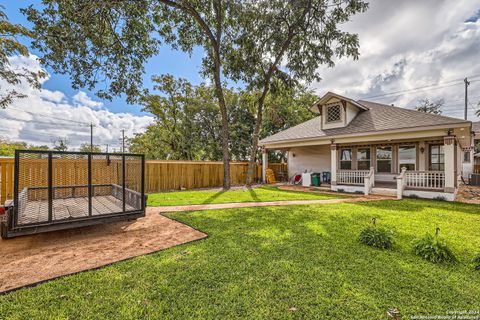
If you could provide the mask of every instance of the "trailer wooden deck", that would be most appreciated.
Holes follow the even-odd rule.
[[[56,221],[72,219],[84,217],[88,217],[88,197],[79,197],[77,198],[54,199],[52,205],[52,220]],[[28,201],[23,209],[18,215],[18,225],[23,225],[37,223],[48,222],[48,200],[41,200],[39,201]],[[103,196],[96,196],[92,197],[92,215],[97,216],[121,212],[123,212],[123,204],[121,200],[111,195],[107,195]],[[125,203],[125,210],[128,211],[136,210],[135,208]]]

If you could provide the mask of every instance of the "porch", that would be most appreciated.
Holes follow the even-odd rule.
[[[380,189],[389,189],[401,199],[405,195],[432,193],[431,196],[450,198],[457,186],[456,180],[458,157],[457,147],[453,136],[447,136],[442,139],[435,139],[423,141],[406,141],[375,143],[364,145],[332,144],[331,149],[332,183],[332,189],[342,189],[345,185],[357,191],[363,190],[364,194],[376,193]],[[368,165],[369,169],[365,170]]]
[[[288,148],[289,177],[302,172],[331,172],[331,179],[330,190],[341,191],[369,194],[386,194],[399,197],[415,195],[419,197],[434,198],[441,197],[452,201],[457,185],[457,173],[461,174],[462,151],[454,136],[445,136],[411,140],[398,140],[374,141],[367,143],[336,143],[332,140],[330,145],[322,145]],[[263,164],[267,162],[267,151],[264,150]]]

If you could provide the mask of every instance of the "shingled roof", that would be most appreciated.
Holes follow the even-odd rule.
[[[359,100],[357,103],[365,107],[367,111],[360,111],[356,117],[345,127],[320,130],[320,123],[321,118],[317,117],[293,127],[285,130],[261,140],[260,144],[295,140],[332,137],[351,134],[362,134],[387,131],[402,129],[424,128],[429,126],[467,124],[470,122],[464,120],[438,115],[420,112],[415,110],[402,108],[368,101]]]

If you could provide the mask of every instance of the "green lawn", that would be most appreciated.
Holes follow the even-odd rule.
[[[49,318],[92,319],[104,318],[117,319],[183,319],[188,318],[207,319],[238,318],[273,319],[384,319],[385,309],[396,307],[400,309],[405,320],[414,315],[445,315],[446,311],[480,310],[480,272],[473,270],[468,262],[480,248],[480,211],[478,206],[462,204],[409,199],[401,201],[391,201],[234,209],[169,214],[170,216],[208,233],[208,238],[149,255],[122,262],[94,271],[86,272],[45,283],[34,288],[25,289],[0,297],[0,319],[45,319]],[[410,252],[410,243],[415,237],[434,230],[438,226],[460,261],[455,265],[436,265],[425,261]],[[370,221],[372,217],[377,217],[377,224],[395,229],[397,243],[394,251],[382,251],[361,245],[357,239],[359,233]]]
[[[208,204],[221,203],[244,202],[258,202],[267,201],[290,200],[308,200],[321,199],[344,198],[345,196],[335,194],[315,193],[311,193],[296,191],[281,190],[276,187],[268,186],[263,186],[258,188],[230,190],[229,191],[217,190],[188,191],[176,192],[166,192],[148,195],[148,206],[155,206],[187,205],[196,204]]]

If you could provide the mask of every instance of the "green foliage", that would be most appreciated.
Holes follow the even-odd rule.
[[[454,254],[449,248],[444,240],[440,239],[438,235],[439,231],[438,227],[434,236],[428,233],[424,236],[413,241],[413,252],[424,259],[434,263],[456,262],[457,260]]]
[[[156,121],[148,127],[145,133],[138,134],[129,140],[130,146],[130,151],[143,153],[150,159],[193,160],[222,160],[221,138],[219,134],[221,125],[218,106],[214,92],[214,87],[203,84],[195,86],[184,79],[177,79],[170,75],[152,77],[156,93],[146,93],[140,100],[143,105],[143,110],[153,114]],[[287,88],[268,95],[267,104],[267,115],[264,119],[263,125],[265,134],[271,134],[296,125],[314,116],[308,109],[316,97],[311,92],[300,86],[295,88]],[[230,144],[229,149],[232,160],[241,161],[249,160],[251,148],[251,138],[255,125],[254,108],[256,94],[248,91],[229,89],[224,91],[226,104],[229,111],[228,119],[230,139],[235,142]],[[285,157],[285,153],[271,154],[272,161],[278,161]]]
[[[366,245],[381,249],[389,249],[393,248],[394,242],[394,236],[393,231],[385,228],[376,226],[376,220],[374,217],[372,220],[372,226],[369,226],[363,229],[360,234],[359,239],[360,242]]]
[[[53,150],[60,151],[67,151],[68,149],[68,143],[69,143],[67,139],[65,138],[58,138],[53,142],[54,144]]]
[[[8,156],[13,157],[15,154],[15,150],[47,150],[50,148],[49,147],[45,145],[41,146],[30,145],[25,142],[18,142],[7,140],[9,139],[0,138],[0,156]]]
[[[442,112],[441,108],[445,103],[446,102],[442,99],[437,100],[433,101],[427,98],[425,98],[418,101],[418,105],[419,106],[415,107],[415,110],[426,113],[437,114],[439,115],[443,113]]]
[[[94,145],[92,146],[88,143],[84,143],[79,147],[79,151],[82,152],[102,152],[100,145]]]
[[[23,79],[30,85],[35,88],[40,88],[40,79],[46,77],[46,73],[42,71],[35,72],[24,69],[11,69],[9,61],[9,56],[19,55],[28,56],[29,54],[27,47],[19,42],[17,38],[20,36],[30,37],[32,34],[24,27],[18,24],[13,24],[8,21],[8,18],[4,12],[4,7],[0,4],[0,79],[5,81],[10,84],[19,84]],[[0,108],[4,108],[13,102],[14,99],[27,97],[26,95],[15,90],[11,90],[2,93],[0,96]]]

